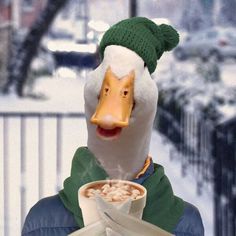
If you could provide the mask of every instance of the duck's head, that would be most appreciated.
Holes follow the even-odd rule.
[[[86,83],[84,92],[85,100],[85,111],[88,133],[88,140],[87,144],[89,148],[111,178],[133,179],[143,166],[148,155],[152,128],[157,106],[158,94],[157,86],[151,77],[151,73],[155,70],[158,60],[165,50],[169,50],[178,43],[178,34],[172,27],[165,25],[158,26],[153,22],[145,18],[138,17],[125,20],[118,23],[109,29],[104,35],[100,45],[100,50],[102,58],[102,63],[93,71],[89,75]]]
[[[131,50],[121,46],[114,45],[106,47],[104,55],[104,59],[101,65],[94,71],[90,75],[86,84],[84,93],[85,97],[85,111],[87,119],[89,131],[95,132],[93,131],[96,126],[96,135],[99,139],[106,140],[114,140],[120,138],[124,131],[138,129],[138,126],[143,126],[148,122],[152,124],[155,114],[157,105],[158,91],[155,83],[151,78],[150,74],[144,64],[143,59]]]
[[[105,140],[113,140],[119,138],[123,130],[127,130],[131,127],[138,129],[147,123],[152,126],[157,106],[158,91],[155,83],[152,79],[150,74],[156,69],[157,61],[160,58],[164,51],[172,49],[178,42],[178,34],[171,26],[163,25],[157,26],[154,22],[142,17],[136,17],[119,22],[108,30],[103,37],[100,45],[100,49],[103,60],[99,67],[91,73],[87,81],[84,92],[85,98],[85,109],[87,120],[90,126],[96,126],[96,133],[99,138]]]
[[[113,139],[118,138],[123,128],[128,126],[132,111],[135,105],[134,92],[135,74],[133,70],[127,75],[119,77],[113,72],[110,66],[106,70],[104,77],[101,88],[98,98],[99,101],[95,111],[91,119],[91,123],[97,125],[97,133],[100,138],[109,140]]]

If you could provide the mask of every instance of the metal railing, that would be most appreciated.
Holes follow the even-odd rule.
[[[196,175],[197,187],[197,193],[201,194],[203,188],[213,186],[214,191],[215,213],[215,236],[235,236],[236,212],[236,118],[220,125],[216,125],[209,120],[201,120],[199,116],[180,109],[175,110],[159,107],[157,114],[156,128],[175,144],[176,150],[172,152],[171,158],[178,158],[182,166],[182,176],[186,175],[189,170]],[[12,150],[9,128],[11,119],[17,119],[19,122],[19,135],[20,157],[20,191],[16,191],[16,196],[20,198],[20,226],[22,227],[27,211],[26,205],[27,201],[26,192],[26,154],[28,146],[26,141],[27,136],[31,135],[27,122],[31,118],[37,120],[37,147],[35,151],[37,152],[38,163],[38,195],[37,199],[40,199],[45,195],[43,194],[45,170],[45,162],[43,160],[45,145],[44,141],[46,133],[45,122],[51,119],[55,119],[55,124],[56,168],[56,180],[54,184],[55,194],[61,188],[62,180],[62,163],[63,157],[62,153],[63,143],[63,121],[67,119],[84,119],[84,113],[30,113],[9,112],[0,114],[0,118],[2,129],[2,140],[0,137],[0,149],[3,159],[3,200],[4,204],[3,209],[4,227],[3,231],[5,236],[9,236],[10,220],[10,210],[9,206],[10,184],[9,166],[10,146]],[[13,235],[19,235],[15,231]]]
[[[62,183],[62,149],[63,145],[62,138],[62,126],[63,120],[68,119],[84,119],[84,113],[46,113],[30,112],[26,113],[14,112],[0,112],[0,119],[2,122],[2,145],[0,142],[0,151],[2,148],[3,176],[3,218],[4,220],[2,232],[4,232],[3,236],[9,236],[10,220],[11,222],[9,203],[10,190],[9,188],[11,184],[10,180],[9,167],[9,157],[10,145],[12,150],[14,144],[10,143],[9,130],[10,126],[9,122],[11,119],[15,119],[19,121],[19,132],[15,132],[19,134],[20,148],[20,168],[20,191],[15,190],[15,195],[20,198],[20,224],[22,228],[24,222],[26,214],[27,214],[26,205],[27,200],[26,195],[26,158],[27,146],[26,141],[27,135],[32,135],[31,132],[27,126],[27,119],[36,119],[37,123],[37,138],[38,143],[36,152],[38,157],[38,199],[41,199],[43,197],[44,177],[44,170],[45,164],[43,160],[44,150],[44,145],[45,129],[44,125],[45,121],[50,119],[54,119],[56,123],[56,174],[55,193],[59,191],[61,187]],[[19,232],[15,232],[11,235],[20,235],[20,228]]]
[[[224,123],[219,125],[218,125],[216,130],[215,137],[215,148],[214,153],[215,159],[214,178],[214,188],[215,218],[216,236],[232,236],[236,235],[236,117]]]
[[[212,183],[213,179],[213,164],[214,164],[211,151],[212,147],[212,141],[214,130],[213,124],[209,121],[204,121],[200,120],[198,116],[184,110],[178,110],[177,113],[171,112],[160,107],[159,106],[157,114],[156,128],[170,140],[175,146],[175,150],[171,151],[171,155],[170,158],[173,159],[177,158],[181,162],[181,166],[182,176],[186,176],[188,171],[195,176],[196,180],[197,192],[200,195],[202,191],[203,185],[208,186]]]
[[[171,159],[177,158],[181,163],[182,175],[185,176],[190,170],[196,180],[197,192],[200,196],[202,191],[209,187],[212,192],[213,190],[214,202],[214,227],[216,236],[236,236],[236,117],[222,124],[218,124],[213,121],[204,119],[195,113],[187,111],[177,106],[163,106],[163,103],[158,109],[155,127],[157,129],[169,139],[175,145],[175,150],[171,152],[172,154]]]

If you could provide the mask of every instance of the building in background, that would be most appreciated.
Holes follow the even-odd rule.
[[[0,88],[5,83],[7,75],[7,71],[8,57],[10,49],[10,44],[9,44],[11,36],[11,12],[10,1],[6,0],[0,0],[0,43],[1,41],[0,48]]]
[[[42,10],[47,0],[0,0],[0,24],[2,24],[5,22],[12,24],[12,26],[18,29],[26,28],[30,27],[33,22],[39,14],[41,10]]]
[[[0,48],[0,88],[5,84],[7,76],[7,70],[9,55],[10,57],[12,39],[14,34],[21,32],[25,32],[32,24],[41,11],[45,4],[47,0],[0,0],[0,43],[1,41]]]

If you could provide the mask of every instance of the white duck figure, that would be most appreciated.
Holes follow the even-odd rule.
[[[130,180],[134,178],[142,168],[148,156],[152,127],[157,108],[158,92],[155,82],[151,79],[151,73],[155,70],[158,60],[165,51],[169,51],[178,44],[178,34],[171,26],[163,24],[159,26],[147,18],[141,17],[136,17],[129,19],[123,20],[112,27],[105,33],[100,44],[100,51],[103,58],[102,62],[99,67],[90,74],[84,89],[85,105],[85,111],[87,123],[88,137],[87,146],[111,178],[116,178]]]
[[[101,63],[88,77],[84,90],[85,106],[85,110],[88,134],[88,140],[87,144],[88,148],[94,155],[110,178],[117,179],[133,180],[144,166],[149,154],[149,148],[153,124],[157,108],[158,94],[158,90],[156,85],[150,74],[155,70],[157,64],[156,60],[160,58],[164,51],[172,49],[178,42],[178,35],[172,27],[165,25],[158,27],[152,22],[144,18],[135,18],[135,19],[121,22],[110,29],[104,36],[100,46],[103,54],[103,59]],[[131,30],[126,31],[126,27]],[[112,235],[117,235],[114,231]],[[143,40],[146,34],[147,38]]]
[[[148,159],[150,141],[152,128],[157,106],[158,92],[155,82],[151,79],[151,73],[155,70],[158,60],[164,52],[172,49],[178,42],[178,34],[171,26],[165,25],[158,26],[152,21],[142,17],[138,17],[121,21],[109,29],[104,35],[100,45],[100,49],[103,60],[99,67],[91,73],[86,83],[84,91],[85,101],[85,111],[88,133],[88,148],[84,147],[78,148],[72,160],[71,174],[64,182],[64,187],[56,196],[44,199],[35,205],[27,217],[23,231],[25,235],[42,233],[55,232],[54,235],[64,235],[72,232],[77,228],[73,235],[99,235],[97,222],[84,227],[83,217],[78,200],[78,191],[80,187],[87,183],[107,178],[124,179],[137,181],[145,187],[147,191],[146,203],[141,220],[113,209],[107,214],[103,213],[106,217],[106,236],[113,236],[168,235],[176,232],[180,235],[205,235],[200,215],[195,207],[174,195],[170,182],[164,172],[164,168]],[[168,232],[156,233],[158,227]],[[114,217],[122,219],[114,224]],[[142,169],[141,177],[135,178]],[[143,172],[144,163],[148,168]],[[99,208],[104,212],[104,207]],[[150,230],[154,233],[149,235]]]
[[[142,45],[145,54],[134,48],[120,42],[114,44],[106,43],[107,35],[109,36],[109,30],[103,42],[100,44],[105,44],[102,61],[98,68],[91,72],[88,77],[84,91],[86,123],[87,121],[88,139],[87,146],[90,152],[92,152],[102,167],[111,179],[118,179],[133,180],[142,169],[149,155],[149,148],[153,124],[157,108],[158,94],[157,87],[149,72],[153,72],[156,66],[156,61],[166,49],[170,49],[175,46],[178,40],[166,45],[165,44],[165,39],[155,41],[157,47],[151,47],[151,49],[161,51],[152,53],[151,64],[147,57],[145,44]],[[162,29],[168,28],[167,32],[157,32],[163,37],[164,33],[168,35],[167,40],[171,34],[174,38],[178,35],[173,28],[169,28],[165,25]],[[148,30],[149,35],[153,33],[152,30],[157,28],[156,24],[148,22],[152,26]],[[107,231],[107,235],[119,235],[111,229]],[[136,18],[137,21],[146,22],[145,18]],[[144,224],[139,221],[140,227],[144,227]],[[164,48],[158,48],[157,44],[162,46]],[[121,41],[127,36],[124,34]]]
[[[142,168],[148,156],[152,128],[157,106],[158,95],[158,91],[155,83],[152,79],[147,67],[145,67],[143,59],[133,51],[125,47],[116,45],[106,47],[103,60],[99,67],[90,74],[84,89],[85,105],[85,111],[87,123],[88,135],[88,148],[94,154],[108,174],[111,178],[132,180]]]
[[[149,158],[149,148],[154,119],[157,109],[158,89],[150,74],[155,70],[158,60],[164,52],[170,50],[178,44],[178,34],[171,26],[165,25],[158,26],[146,18],[138,17],[119,22],[108,30],[101,41],[100,48],[103,59],[100,65],[89,75],[84,89],[85,111],[88,134],[88,140],[87,145],[89,150],[99,162],[102,168],[111,179],[118,179],[133,180],[139,178],[139,173],[146,169],[142,167],[153,164]],[[174,195],[169,180],[164,174],[164,169],[155,163],[153,171],[142,183],[147,190],[147,200],[142,220],[135,220],[124,214],[119,216],[121,220],[114,229],[107,228],[106,232],[107,236],[123,235],[136,236],[140,235],[141,229],[145,231],[145,235],[170,235],[176,228],[178,221],[184,217],[185,203],[193,214],[182,221],[189,230],[183,230],[184,236],[187,231],[196,231],[196,235],[203,235],[203,228],[200,215],[194,207]],[[114,225],[112,218],[118,215],[115,210],[113,215],[105,217],[108,225]],[[161,231],[158,226],[167,231]]]

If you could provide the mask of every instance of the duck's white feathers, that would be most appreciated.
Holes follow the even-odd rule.
[[[85,103],[85,111],[88,133],[88,147],[96,157],[111,178],[130,179],[134,178],[137,173],[141,170],[148,155],[152,128],[157,106],[158,92],[155,82],[152,79],[141,57],[140,57],[134,52],[124,47],[111,45],[105,49],[103,61],[97,69],[90,73],[87,80],[84,91]],[[134,93],[135,107],[132,112],[129,126],[123,129],[119,139],[111,141],[105,141],[96,136],[96,126],[90,123],[90,119],[94,112],[98,102],[98,98],[106,70],[109,66],[118,77],[122,77],[126,75],[131,71],[134,70],[135,74],[135,82]]]

